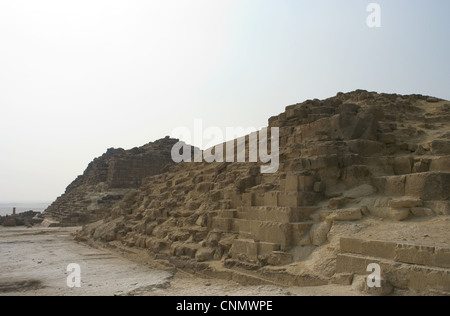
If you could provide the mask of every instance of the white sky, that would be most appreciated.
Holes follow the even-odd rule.
[[[382,9],[382,29],[369,29],[366,24],[368,0],[317,0],[313,1],[289,0],[126,0],[0,0],[0,201],[53,201],[77,175],[82,173],[90,161],[112,147],[132,148],[168,135],[177,126],[193,127],[194,119],[202,119],[204,126],[218,126],[224,130],[227,126],[258,127],[265,126],[269,117],[283,111],[285,106],[313,98],[324,98],[360,88],[378,92],[419,93],[450,99],[449,30],[450,0],[416,0],[378,1]]]

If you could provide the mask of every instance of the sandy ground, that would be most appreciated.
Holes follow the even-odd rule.
[[[170,272],[151,268],[149,266],[131,261],[110,250],[92,248],[74,241],[71,235],[77,228],[0,228],[0,296],[45,296],[49,295],[68,296],[112,295],[185,296],[201,296],[205,295],[222,296],[264,296],[297,295],[305,296],[316,295],[359,295],[349,288],[336,285],[302,288],[283,288],[269,285],[259,286],[243,286],[233,282],[223,280],[199,278],[179,271],[175,274]],[[68,288],[67,283],[67,266],[71,263],[78,263],[81,268],[81,288]]]

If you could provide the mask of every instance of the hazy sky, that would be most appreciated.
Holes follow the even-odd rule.
[[[417,93],[450,99],[450,0],[397,0],[393,1],[333,0],[201,0],[125,0],[0,0],[0,201],[53,201],[77,175],[82,173],[89,162],[110,147],[132,148],[168,135],[177,126],[193,127],[194,119],[201,118],[205,126],[229,126],[256,127],[265,126],[269,117],[283,111],[285,106],[313,98],[324,98],[360,88],[378,92]],[[371,1],[381,5],[381,28],[368,28],[366,7]]]

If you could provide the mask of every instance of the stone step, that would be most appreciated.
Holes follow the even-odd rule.
[[[344,253],[337,255],[336,270],[336,274],[347,273],[363,275],[368,275],[367,268],[371,263],[379,264],[381,269],[381,277],[389,282],[395,287],[401,289],[406,289],[423,292],[430,292],[434,291],[443,292],[450,292],[450,269],[438,268],[404,263],[400,263],[390,260],[356,254]]]
[[[450,269],[450,247],[442,246],[417,244],[415,243],[399,242],[372,240],[366,240],[354,238],[340,238],[340,246],[341,252],[346,253],[362,255],[380,258],[402,263],[421,265],[440,268]]]
[[[421,173],[416,173],[405,175],[395,176],[377,177],[373,179],[374,184],[380,193],[390,196],[408,196],[421,199],[425,201],[439,200],[442,201],[450,199],[450,192],[448,189],[450,186],[450,172],[423,172]]]
[[[236,218],[237,214],[237,210],[235,209],[222,209],[224,210],[220,210],[218,213],[221,218]]]
[[[268,221],[284,223],[296,222],[309,221],[312,213],[318,209],[314,207],[285,207],[263,206],[255,206],[253,207],[242,207],[238,208],[238,212],[236,214],[239,219],[253,220]]]
[[[266,242],[256,241],[252,239],[237,239],[233,241],[233,243],[230,252],[231,257],[236,260],[252,262],[258,262],[258,256],[267,256],[275,251],[279,251],[282,245],[279,244]]]
[[[250,220],[234,219],[230,231],[239,232],[239,236],[243,238],[272,243],[280,244],[282,249],[301,244],[309,244],[309,240],[305,240],[309,237],[309,233],[313,223],[312,221],[307,222],[289,223],[284,223],[265,221]]]

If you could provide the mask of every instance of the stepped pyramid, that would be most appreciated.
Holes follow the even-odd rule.
[[[268,126],[280,128],[280,167],[276,174],[261,174],[260,163],[183,163],[171,166],[167,171],[143,179],[140,186],[102,212],[103,219],[84,227],[78,239],[113,243],[145,249],[157,259],[166,261],[177,267],[214,276],[240,275],[236,280],[287,285],[319,285],[331,282],[350,284],[366,273],[363,266],[369,261],[380,259],[388,272],[383,279],[396,291],[416,291],[428,293],[450,293],[448,257],[449,229],[435,230],[430,223],[448,227],[450,211],[450,102],[420,95],[381,94],[358,90],[323,100],[310,100],[286,107],[286,111],[269,119]],[[409,231],[413,227],[418,234],[430,236],[419,244],[421,248],[440,253],[439,257],[422,257],[423,251],[411,250],[410,256],[416,258],[406,262],[392,254],[387,257],[372,254],[365,245],[373,240],[392,248],[402,249],[416,242],[414,233],[401,237],[401,230]],[[402,223],[399,237],[410,240],[392,240],[392,231],[381,232],[388,223]],[[422,276],[440,269],[434,280],[416,286]],[[403,282],[393,270],[399,262],[404,265]],[[357,236],[361,242],[349,242],[348,238]],[[423,272],[414,273],[420,263]],[[435,247],[439,238],[445,241]],[[436,261],[445,262],[436,266]]]
[[[66,189],[65,193],[47,208],[43,214],[46,219],[43,225],[54,226],[75,226],[97,221],[109,213],[112,206],[125,196],[129,192],[138,188],[145,177],[161,173],[165,167],[173,163],[171,157],[171,148],[179,140],[165,138],[138,148],[128,150],[111,148],[102,156],[93,160],[82,175],[72,182]]]

